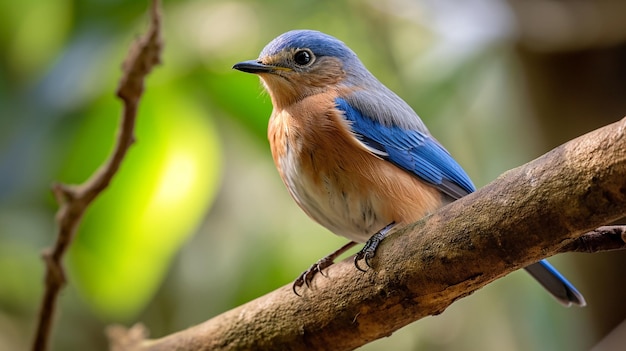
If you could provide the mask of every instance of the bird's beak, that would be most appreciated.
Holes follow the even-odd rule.
[[[264,64],[257,60],[249,60],[241,62],[235,64],[232,68],[243,72],[256,74],[263,73],[270,73],[276,69],[277,67]]]

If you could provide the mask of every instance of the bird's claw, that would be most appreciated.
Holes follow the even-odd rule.
[[[363,248],[355,255],[354,262],[356,268],[362,272],[366,272],[366,269],[361,268],[358,261],[364,260],[368,269],[372,267],[371,259],[375,256],[377,248],[382,241],[388,234],[395,224],[392,222],[384,228],[378,232],[373,235],[365,244]]]
[[[292,288],[293,292],[298,296],[302,296],[297,292],[297,288],[301,287],[305,284],[307,288],[311,288],[311,283],[314,277],[318,273],[325,277],[329,276],[323,272],[323,270],[333,264],[333,260],[329,257],[325,257],[320,260],[314,264],[308,269],[301,273],[299,277],[294,281]]]
[[[377,249],[382,239],[378,239],[375,235],[369,239],[361,250],[355,255],[354,260],[354,264],[357,269],[365,273],[367,269],[363,269],[359,264],[359,261],[364,260],[367,268],[371,268],[372,266],[371,260],[375,255]]]

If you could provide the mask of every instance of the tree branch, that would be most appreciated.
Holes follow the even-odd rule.
[[[626,226],[621,225],[619,226],[602,226],[577,238],[566,244],[558,252],[574,252],[591,253],[626,249]]]
[[[158,63],[162,45],[160,31],[160,13],[158,0],[153,0],[151,11],[151,23],[148,33],[137,41],[130,49],[127,57],[123,65],[123,74],[116,95],[123,100],[124,104],[122,116],[116,143],[112,155],[87,181],[79,185],[69,185],[58,183],[53,186],[53,192],[60,206],[56,214],[57,230],[57,238],[53,247],[44,251],[43,258],[46,264],[45,289],[39,313],[38,323],[33,343],[32,350],[47,350],[57,298],[60,291],[66,283],[66,279],[62,262],[64,255],[74,239],[80,221],[91,202],[107,187],[119,168],[128,150],[134,141],[134,128],[138,104],[144,89],[144,79],[152,69]]]
[[[299,350],[320,349],[349,350],[392,333],[403,326],[426,316],[442,313],[450,304],[508,273],[560,252],[576,251],[593,252],[624,247],[624,226],[593,229],[626,215],[626,118],[620,121],[573,140],[527,164],[507,172],[480,190],[457,201],[383,241],[373,262],[374,267],[365,273],[357,271],[349,258],[328,268],[328,278],[319,276],[314,279],[312,289],[303,291],[303,297],[294,296],[290,284],[196,326],[156,340],[135,340],[115,350],[274,350],[278,349]]]

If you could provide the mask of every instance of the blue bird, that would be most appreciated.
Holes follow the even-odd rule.
[[[308,285],[315,275],[333,263],[334,259],[354,245],[365,242],[364,248],[355,255],[355,266],[362,271],[360,260],[369,266],[379,244],[386,236],[447,204],[475,191],[475,187],[463,169],[430,133],[422,121],[410,106],[373,76],[364,66],[355,53],[341,41],[327,34],[310,30],[293,30],[278,36],[263,49],[258,59],[236,63],[234,69],[258,75],[272,99],[273,111],[269,121],[268,134],[274,162],[287,189],[298,205],[314,220],[334,233],[352,240],[341,248],[320,260],[295,280],[293,288],[297,295],[297,288]],[[525,268],[563,305],[586,305],[583,296],[544,259]]]

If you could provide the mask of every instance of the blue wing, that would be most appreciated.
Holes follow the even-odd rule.
[[[372,152],[405,170],[432,184],[449,196],[456,199],[475,191],[474,185],[461,167],[441,145],[427,133],[416,130],[409,130],[396,126],[388,126],[364,114],[350,105],[345,99],[336,98],[337,108],[344,113],[344,117],[349,121],[352,130],[356,137]],[[567,306],[574,304],[581,306],[585,305],[584,297],[557,271],[545,259],[535,264],[529,266],[525,269],[548,290],[558,301]]]
[[[450,197],[456,199],[475,191],[475,187],[463,169],[437,141],[426,133],[420,131],[403,129],[397,126],[387,126],[370,117],[366,116],[360,111],[354,108],[345,100],[341,98],[336,98],[337,108],[344,113],[344,117],[350,122],[353,133],[366,147],[379,156],[393,163],[403,169],[414,174],[425,181],[432,184]]]

